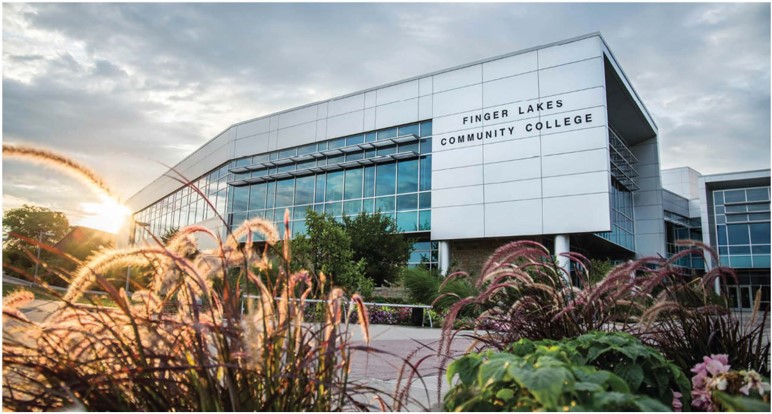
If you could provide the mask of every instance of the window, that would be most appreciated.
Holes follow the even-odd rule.
[[[398,181],[397,188],[397,192],[400,193],[414,192],[418,191],[418,160],[412,160],[408,161],[400,161],[398,164],[398,172],[397,177]]]
[[[311,204],[314,200],[314,190],[315,176],[305,176],[303,177],[298,177],[296,180],[295,196],[294,205],[300,205]]]
[[[327,174],[326,193],[326,201],[337,201],[343,199],[343,187],[344,171],[335,171]]]
[[[360,167],[356,169],[346,170],[345,173],[345,182],[344,199],[362,198],[362,193],[363,171]]]
[[[395,194],[396,165],[392,163],[393,164],[381,164],[377,166],[376,183],[376,196],[392,194]]]

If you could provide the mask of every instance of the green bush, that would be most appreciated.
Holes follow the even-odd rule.
[[[668,406],[652,398],[633,394],[625,381],[612,372],[574,363],[564,348],[537,345],[534,353],[522,356],[504,352],[488,351],[468,354],[450,364],[447,373],[447,380],[452,383],[454,376],[460,377],[458,383],[449,390],[444,399],[444,408],[449,411],[639,411],[668,411]]]
[[[365,260],[365,274],[379,286],[397,281],[401,269],[406,263],[413,249],[413,240],[400,233],[395,220],[390,216],[378,213],[373,214],[363,212],[353,217],[344,216],[342,225],[351,240],[351,247],[354,261]]]
[[[691,388],[689,380],[678,366],[667,360],[656,350],[643,344],[636,338],[629,334],[616,332],[607,333],[601,332],[593,332],[571,339],[534,341],[523,339],[515,343],[509,348],[509,352],[522,357],[541,350],[545,347],[557,347],[564,351],[573,363],[579,365],[588,365],[613,372],[626,382],[632,393],[645,395],[654,398],[667,405],[672,402],[674,390],[680,392],[687,402],[683,405],[687,407]]]
[[[420,267],[414,268],[405,268],[402,272],[402,285],[409,291],[410,299],[414,304],[432,304],[439,294],[439,289],[442,279],[441,275],[435,270],[431,270]]]
[[[461,277],[454,277],[445,281],[439,288],[439,295],[433,304],[437,309],[446,310],[455,304],[460,300],[471,297],[477,297],[481,292],[469,278]],[[464,308],[459,312],[459,316],[464,317],[478,317],[480,312],[480,307],[472,305]]]

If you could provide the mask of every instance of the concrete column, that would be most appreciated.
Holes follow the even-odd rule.
[[[440,272],[444,277],[448,274],[450,263],[450,247],[448,241],[439,241],[438,245],[439,263],[439,268]]]
[[[570,276],[570,260],[566,257],[559,255],[562,253],[566,253],[570,252],[570,236],[566,234],[567,235],[556,235],[554,241],[554,253],[558,264],[563,271],[563,277],[566,282],[570,285],[571,281]]]

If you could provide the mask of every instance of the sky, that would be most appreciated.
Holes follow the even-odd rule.
[[[602,34],[658,126],[662,168],[689,166],[704,174],[770,168],[770,4],[746,4],[580,4],[442,4],[12,4],[5,3],[2,20],[2,129],[4,142],[39,146],[61,152],[97,172],[124,201],[233,123],[453,66],[598,31]],[[33,204],[65,212],[72,223],[100,227],[93,219],[99,211],[100,198],[83,185],[52,169],[3,159],[3,210]]]

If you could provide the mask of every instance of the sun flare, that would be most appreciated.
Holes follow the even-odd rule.
[[[90,202],[80,203],[81,210],[85,213],[85,217],[79,222],[80,225],[104,231],[110,233],[117,233],[131,213],[127,207],[121,204],[116,200],[102,194],[100,197],[101,203],[96,203]]]

